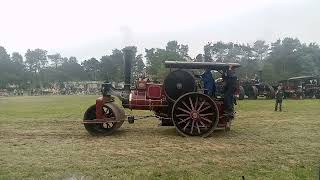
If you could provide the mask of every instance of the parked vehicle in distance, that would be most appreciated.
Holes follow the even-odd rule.
[[[284,93],[285,98],[301,99],[306,98],[314,98],[320,99],[320,80],[319,76],[301,76],[297,77],[293,77],[286,80],[282,80],[278,82],[281,83],[283,87]]]

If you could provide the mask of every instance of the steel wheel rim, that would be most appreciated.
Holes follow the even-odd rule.
[[[207,136],[212,133],[212,131],[216,128],[218,121],[219,114],[218,109],[214,101],[208,96],[200,93],[192,92],[193,93],[188,93],[182,96],[178,99],[174,105],[172,112],[172,118],[176,128],[181,134],[188,136]]]

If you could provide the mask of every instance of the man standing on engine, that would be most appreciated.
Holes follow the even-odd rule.
[[[224,88],[224,104],[225,110],[224,112],[225,116],[233,116],[234,114],[234,107],[235,99],[234,94],[235,96],[237,82],[237,78],[235,74],[235,68],[231,65],[230,65],[228,70],[223,74],[223,80],[225,85]]]
[[[206,69],[204,73],[201,76],[201,78],[204,84],[205,94],[206,94],[212,97],[215,97],[216,88],[215,81],[213,77],[210,69]]]

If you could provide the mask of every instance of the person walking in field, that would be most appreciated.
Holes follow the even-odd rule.
[[[282,90],[282,86],[281,83],[278,87],[278,88],[275,95],[276,95],[275,111],[277,111],[278,109],[278,104],[279,106],[279,111],[281,112],[282,110],[282,103],[284,95],[283,88]]]

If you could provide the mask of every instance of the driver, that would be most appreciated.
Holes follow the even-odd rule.
[[[230,65],[228,70],[225,72],[223,76],[223,80],[225,84],[224,91],[224,103],[225,109],[224,114],[227,116],[233,116],[234,111],[234,107],[235,99],[234,95],[236,91],[237,78],[235,74],[235,68],[231,65]]]
[[[204,84],[205,94],[209,95],[211,97],[215,97],[216,88],[215,81],[213,77],[210,69],[206,69],[204,73],[201,76],[201,78]]]

